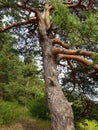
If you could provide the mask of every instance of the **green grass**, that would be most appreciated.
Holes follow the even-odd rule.
[[[93,120],[94,121],[86,120],[78,125],[80,125],[80,130],[98,130],[98,122],[97,122]]]
[[[29,127],[32,127],[30,128],[34,127],[35,129],[40,128],[40,130],[50,130],[51,128],[50,121],[48,120],[44,120],[36,118],[31,116],[31,114],[27,108],[26,106],[23,106],[19,104],[16,102],[11,102],[0,100],[0,127],[3,126],[7,127],[7,125],[12,126],[18,122],[22,124],[24,126],[29,130]]]
[[[16,103],[18,102],[11,102],[0,100],[0,125],[5,125],[10,123],[20,118],[21,114],[22,116],[23,108],[18,104]]]

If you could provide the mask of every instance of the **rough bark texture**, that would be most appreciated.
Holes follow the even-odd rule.
[[[47,35],[47,30],[45,26],[45,22],[43,18],[41,18],[41,20],[39,22],[39,27],[40,43],[42,48],[43,58],[44,70],[44,74],[46,89],[47,98],[49,107],[50,113],[52,124],[52,130],[74,130],[74,121],[72,109],[70,105],[64,95],[59,85],[58,80],[58,74],[56,68],[56,61],[55,57],[52,53],[52,43],[48,36]]]
[[[46,91],[48,102],[50,112],[52,123],[52,129],[55,130],[74,130],[73,117],[73,113],[70,105],[64,95],[59,85],[57,79],[58,81],[58,76],[56,68],[56,63],[55,58],[52,54],[52,44],[49,38],[45,36],[43,39],[41,36],[41,43],[43,55],[44,70],[45,78]]]

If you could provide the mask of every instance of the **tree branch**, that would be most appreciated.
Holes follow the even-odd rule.
[[[4,28],[0,28],[0,32],[4,32],[14,27],[18,27],[22,25],[27,25],[28,24],[37,22],[37,21],[36,17],[33,17],[33,18],[26,20],[22,22],[20,22],[14,23]]]
[[[70,45],[68,44],[66,44],[59,39],[58,38],[54,38],[53,40],[52,38],[52,42],[53,46],[55,44],[57,44],[67,49],[69,49]]]
[[[74,60],[84,64],[85,65],[90,66],[94,68],[97,73],[98,71],[98,65],[97,64],[95,65],[91,62],[82,57],[75,55],[69,55],[59,54],[59,61],[62,59],[70,60]]]
[[[73,3],[72,0],[69,2],[71,3],[66,3],[65,1],[65,4],[68,4],[68,8],[83,8],[87,10],[87,6],[82,3],[82,0],[80,0],[76,3]]]
[[[17,3],[17,7],[27,10],[28,10],[36,14],[37,17],[39,17],[40,13],[36,8],[32,7],[31,7],[28,5],[23,4],[19,3]]]
[[[65,49],[53,47],[52,50],[53,54],[57,55],[55,54],[61,54],[72,55],[76,55],[89,56],[89,57],[94,55],[98,54],[98,53],[89,51],[77,50],[79,49],[74,50],[70,49],[67,49],[63,48]]]
[[[68,6],[68,8],[82,8],[86,10],[88,10],[89,7],[93,6],[93,4],[94,0],[89,0],[88,4],[84,5],[86,4],[83,4],[82,0],[78,0],[78,1],[79,2],[75,3],[71,0],[69,1],[71,2],[66,2],[66,1],[62,3],[69,5]]]
[[[27,5],[24,3],[17,2],[17,4],[15,1],[15,5],[11,5],[10,3],[4,4],[0,4],[0,8],[2,9],[7,8],[16,8],[14,9],[19,8],[30,11],[34,13],[36,13],[34,14],[38,17],[36,18],[40,18],[40,12],[38,11],[39,10],[33,7],[29,7],[31,6]]]

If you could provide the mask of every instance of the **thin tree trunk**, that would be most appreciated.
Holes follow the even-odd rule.
[[[59,85],[58,80],[58,76],[56,68],[56,62],[55,58],[52,53],[52,45],[51,41],[47,36],[43,37],[42,38],[42,34],[40,39],[43,55],[44,72],[44,74],[46,89],[47,98],[50,112],[51,119],[52,125],[52,130],[74,130],[74,121],[72,109],[70,105],[64,95]]]

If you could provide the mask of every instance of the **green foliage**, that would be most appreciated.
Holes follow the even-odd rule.
[[[96,54],[92,56],[92,61],[93,59],[95,65],[96,64],[98,63],[98,54]]]
[[[22,82],[21,82],[23,78],[22,73],[22,67],[23,65],[21,61],[19,61],[19,58],[14,48],[13,47],[14,39],[12,39],[10,35],[6,33],[4,34],[0,34],[1,39],[0,44],[1,45],[0,58],[1,59],[0,62],[0,89],[2,89],[2,95],[0,95],[0,97],[5,99],[6,100],[12,100],[12,99],[17,97],[18,96],[18,92],[22,89]]]
[[[86,44],[89,44],[90,42],[94,43],[92,42],[97,42],[98,44],[98,23],[97,25],[98,17],[98,12],[94,13],[90,12],[87,14],[86,13],[85,20],[82,22],[81,23],[80,30],[79,30],[82,37],[82,38]]]
[[[29,111],[30,111],[32,116],[43,119],[49,119],[50,117],[49,116],[48,105],[45,97],[43,97],[41,98],[36,99],[30,101],[32,102],[29,102],[28,107]]]
[[[72,106],[74,113],[75,120],[77,121],[81,120],[81,115],[83,112],[83,107],[81,101],[77,100],[73,102]],[[80,116],[79,117],[79,115],[80,115]]]
[[[51,0],[51,3],[54,8],[52,15],[53,28],[56,28],[57,29],[57,33],[61,35],[62,36],[66,37],[69,42],[73,45],[79,45],[93,43],[93,42],[98,43],[98,22],[97,24],[98,18],[98,12],[95,13],[95,14],[91,12],[82,12],[84,11],[78,12],[79,15],[76,14],[76,12],[71,11],[66,7],[67,6],[63,4],[62,0]]]
[[[33,87],[32,85],[30,92],[33,93],[33,99],[30,99],[28,103],[27,104],[28,109],[30,112],[32,116],[43,119],[49,119],[49,115],[48,106],[45,96],[45,91],[43,86],[44,86],[43,82],[37,79],[39,78],[37,77],[35,78],[34,79],[32,83]]]
[[[69,11],[66,6],[67,5],[64,5],[62,1],[56,0],[51,0],[51,2],[54,8],[54,10],[52,14],[52,18],[54,25],[55,27],[55,25],[59,27],[60,30],[63,30],[63,28],[66,32],[66,29],[70,31],[73,31],[74,28],[74,30],[78,28],[79,24],[78,17],[74,16],[76,15],[73,16]]]
[[[8,101],[16,100],[22,103],[22,104],[26,104],[24,103],[28,101],[27,100],[32,98],[36,95],[40,95],[37,93],[41,93],[43,96],[44,90],[44,86],[43,82],[39,79],[39,74],[40,74],[37,66],[36,63],[35,59],[32,60],[32,58],[30,55],[26,55],[25,58],[24,62],[20,61],[18,54],[16,53],[17,51],[12,47],[15,46],[14,42],[15,40],[7,33],[3,33],[1,34],[0,35],[1,39],[0,44],[1,48],[0,49],[1,50],[0,53],[0,87],[1,93],[0,97],[4,99],[5,100],[10,100]]]
[[[39,71],[37,66],[36,63],[35,59],[32,60],[32,57],[28,55],[28,56],[25,57],[24,64],[25,62],[23,70],[24,77],[32,77],[33,79],[38,78]]]
[[[0,125],[3,125],[11,123],[11,122],[16,120],[19,119],[21,114],[22,114],[22,110],[20,106],[18,106],[20,105],[15,102],[10,102],[6,101],[6,102],[2,100],[0,100]]]
[[[97,130],[98,128],[98,122],[94,120],[92,121],[88,120],[84,120],[84,121],[80,123],[78,128],[75,130]]]
[[[68,41],[69,39],[71,43],[76,43],[80,41],[80,37],[81,39],[79,32],[78,34],[78,30],[80,27],[80,23],[79,19],[76,15],[71,13],[68,9],[66,5],[64,5],[62,1],[56,0],[51,0],[52,4],[54,8],[54,10],[52,14],[52,18],[53,26],[54,28],[58,28],[58,33],[62,34],[60,35],[66,35],[64,36],[68,38]],[[73,38],[73,42],[71,42],[72,40]]]
[[[44,88],[44,84],[42,80],[40,80],[40,72],[36,64],[34,57],[32,59],[32,56],[28,54],[25,55],[23,63],[22,61],[20,61],[17,51],[12,47],[15,46],[14,41],[14,40],[9,34],[5,33],[4,34],[0,34],[1,39],[0,44],[1,48],[0,49],[0,73],[0,98],[4,100],[0,102],[2,107],[0,107],[1,109],[0,113],[2,113],[0,117],[0,124],[7,124],[17,119],[21,113],[20,113],[19,109],[19,105],[20,104],[25,107],[32,115],[33,116],[44,119],[49,119],[49,115],[47,102],[45,96]],[[13,102],[18,102],[18,104],[17,104]],[[21,111],[22,113],[22,109],[20,109]]]

